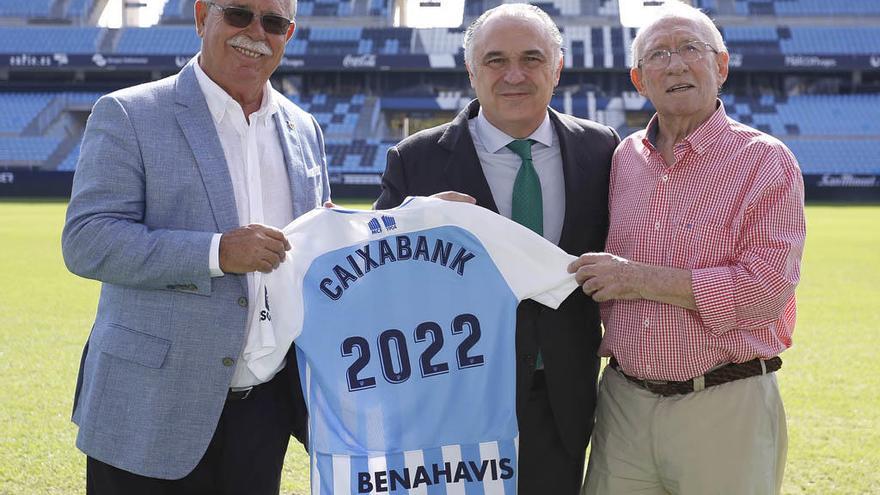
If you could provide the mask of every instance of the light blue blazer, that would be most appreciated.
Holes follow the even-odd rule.
[[[111,93],[97,102],[87,124],[62,237],[63,257],[70,272],[103,282],[96,317],[83,354],[74,401],[73,421],[79,426],[77,447],[93,458],[134,473],[155,478],[178,479],[190,473],[206,450],[222,410],[236,361],[244,344],[248,298],[245,276],[210,277],[208,261],[211,236],[239,226],[232,184],[215,126],[190,61],[176,76]],[[314,118],[277,93],[281,110],[274,119],[287,167],[295,217],[301,215],[330,199],[322,133]]]

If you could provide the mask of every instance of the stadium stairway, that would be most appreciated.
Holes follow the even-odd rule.
[[[353,138],[357,139],[380,138],[384,137],[387,131],[386,126],[381,114],[380,98],[372,97],[365,97],[364,102],[359,115],[357,124],[353,133]]]

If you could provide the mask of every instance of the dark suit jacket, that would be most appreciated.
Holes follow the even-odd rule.
[[[578,289],[555,311],[532,301],[525,301],[518,307],[516,336],[517,360],[517,410],[520,418],[529,395],[538,347],[543,355],[549,397],[559,433],[571,455],[582,456],[592,430],[599,362],[597,352],[601,334],[598,305]],[[407,195],[428,195],[447,190],[459,191],[475,197],[479,205],[497,212],[497,208],[480,164],[468,127],[468,120],[477,116],[479,104],[475,99],[450,123],[416,133],[389,150],[386,169],[382,181],[382,193],[374,205],[378,210],[398,206]],[[570,254],[579,255],[587,251],[603,251],[608,227],[608,185],[611,156],[620,139],[613,129],[590,121],[558,113],[549,108],[550,119],[560,141],[565,185],[565,217],[559,246]]]

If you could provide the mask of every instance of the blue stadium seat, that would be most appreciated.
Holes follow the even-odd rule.
[[[369,15],[374,16],[378,16],[382,17],[387,16],[389,12],[388,10],[390,1],[388,0],[370,0],[369,5]]]
[[[81,143],[80,141],[68,155],[59,165],[57,169],[59,171],[75,171],[81,149]]]
[[[97,52],[101,37],[104,32],[103,28],[93,27],[34,26],[22,27],[13,26],[0,28],[0,46],[5,53],[54,53],[58,52],[71,54],[84,53],[90,54]]]
[[[66,17],[72,19],[87,18],[90,14],[95,0],[70,0],[66,9]]]
[[[736,12],[742,16],[759,15],[795,16],[845,16],[880,15],[880,3],[875,0],[847,0],[843,1],[809,0],[736,0]]]
[[[370,173],[375,174],[384,172],[387,149],[394,145],[397,141],[382,141],[375,139],[359,139],[347,141],[328,139],[325,143],[329,170],[333,172],[356,173]]]
[[[17,17],[32,18],[49,17],[51,13],[51,8],[55,0],[0,0],[0,17]]]
[[[813,136],[880,136],[880,95],[801,95],[790,97],[784,102],[774,102],[772,97],[765,96],[758,99],[742,98],[735,100],[729,96],[723,98],[729,114],[736,119],[777,136],[794,134]]]
[[[846,27],[799,27],[791,27],[791,39],[781,39],[780,44],[783,54],[806,54],[821,55],[854,54],[873,55],[880,52],[880,27],[864,27],[860,26]]]
[[[0,114],[0,134],[17,134],[23,131],[34,118],[47,106],[53,95],[48,93],[0,93],[0,106],[3,110]]]
[[[326,94],[320,93],[309,96],[295,95],[288,96],[292,101],[313,115],[330,141],[348,138],[353,138],[365,98],[364,94],[356,94],[352,96],[330,96]]]
[[[41,164],[46,161],[60,144],[62,140],[58,138],[48,137],[22,137],[0,137],[0,163],[11,164],[28,163]]]
[[[161,23],[190,23],[194,20],[193,7],[193,1],[189,0],[167,0],[164,6],[161,18]]]
[[[725,42],[774,42],[779,40],[777,29],[775,26],[727,26],[722,29]]]
[[[786,139],[785,143],[792,150],[805,174],[861,174],[880,175],[880,157],[877,152],[880,147],[880,140],[826,140]]]
[[[197,53],[201,46],[201,40],[192,26],[155,26],[148,28],[123,28],[115,49],[116,54],[152,54],[191,55]]]

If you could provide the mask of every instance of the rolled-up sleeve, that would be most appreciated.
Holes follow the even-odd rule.
[[[692,287],[700,318],[711,333],[720,334],[733,329],[761,329],[789,316],[786,308],[791,304],[800,275],[800,264],[806,233],[803,205],[804,188],[802,175],[795,159],[789,150],[780,143],[766,153],[766,167],[761,167],[766,176],[757,182],[756,193],[750,197],[741,228],[737,234],[735,262],[727,266],[712,267],[692,270]],[[793,327],[792,322],[783,326]]]

